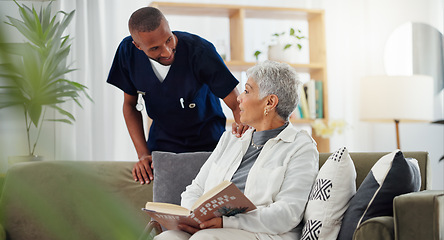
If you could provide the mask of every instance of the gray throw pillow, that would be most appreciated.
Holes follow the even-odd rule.
[[[180,195],[196,176],[202,166],[210,155],[212,152],[173,153],[169,152],[153,151],[152,155],[154,171],[153,192],[153,202],[160,202],[171,203],[180,205],[181,197]]]
[[[352,240],[354,232],[360,224],[373,217],[386,216],[393,216],[393,200],[396,196],[407,193],[419,191],[421,184],[421,178],[418,163],[416,159],[405,158],[400,150],[396,150],[380,158],[375,164],[364,180],[351,200],[349,206],[344,215],[340,231],[338,236],[338,240]]]

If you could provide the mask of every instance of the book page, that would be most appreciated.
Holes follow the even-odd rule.
[[[170,230],[182,230],[177,226],[180,224],[184,224],[197,228],[199,228],[199,223],[201,222],[198,222],[194,219],[190,218],[189,216],[170,214],[160,212],[156,212],[143,208],[151,218],[151,219],[155,220],[164,227]]]
[[[187,216],[190,214],[190,210],[175,204],[166,203],[154,202],[147,202],[145,208],[147,210],[156,212],[160,212],[168,214],[173,214],[178,215]]]

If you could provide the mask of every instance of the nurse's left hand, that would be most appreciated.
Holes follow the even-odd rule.
[[[235,122],[232,125],[232,133],[238,137],[238,138],[242,136],[245,132],[246,131],[250,128],[250,126],[242,124],[239,124]]]

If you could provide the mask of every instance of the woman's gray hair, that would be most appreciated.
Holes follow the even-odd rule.
[[[247,76],[252,78],[257,84],[259,88],[259,96],[261,99],[269,95],[273,94],[278,97],[278,103],[276,107],[276,113],[283,119],[287,121],[299,102],[299,89],[301,82],[298,77],[298,75],[294,68],[285,63],[280,63],[272,61],[265,61],[254,66],[247,70]]]

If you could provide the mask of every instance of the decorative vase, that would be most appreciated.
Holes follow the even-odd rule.
[[[28,155],[26,156],[9,156],[8,159],[8,167],[10,167],[15,164],[18,163],[26,162],[41,161],[43,160],[43,158],[42,156],[32,155]]]
[[[303,63],[304,61],[303,57],[300,50],[298,49],[296,45],[292,45],[292,46],[284,50],[285,44],[276,44],[274,45],[270,45],[268,48],[268,59],[274,61],[292,63]]]

